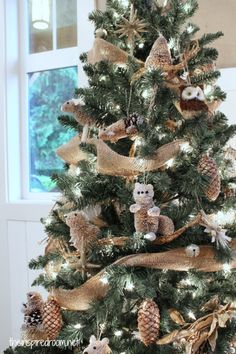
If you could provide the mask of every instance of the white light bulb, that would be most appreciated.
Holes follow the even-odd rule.
[[[186,3],[183,7],[184,11],[187,12],[191,9],[191,5],[188,3]]]
[[[187,28],[187,31],[189,34],[193,32],[194,28],[194,26],[190,24]]]
[[[81,329],[82,327],[83,326],[79,323],[78,322],[75,326],[74,324],[74,328],[77,329]]]
[[[105,274],[100,280],[104,285],[108,284],[109,283],[108,278]]]
[[[45,220],[45,225],[48,226],[52,224],[54,220],[55,219],[51,216],[48,216]]]
[[[146,90],[143,91],[142,95],[144,98],[148,98],[150,95],[150,91],[146,89]]]
[[[173,166],[174,164],[174,158],[170,159],[166,162],[167,168],[169,168]]]
[[[231,265],[229,263],[225,263],[224,265],[223,263],[223,271],[226,273],[231,273],[231,269],[232,269]]]
[[[133,291],[134,287],[135,289],[134,283],[128,280],[126,283],[125,290],[129,291]]]
[[[138,46],[139,48],[143,48],[144,47],[144,43],[140,43]]]
[[[114,333],[115,336],[120,337],[122,335],[122,331],[120,330],[116,330]]]
[[[191,311],[189,311],[188,316],[190,319],[196,320],[196,318],[193,312]]]

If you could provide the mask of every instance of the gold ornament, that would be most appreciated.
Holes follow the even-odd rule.
[[[42,319],[43,317],[43,326],[47,334],[48,338],[48,339],[53,340],[56,338],[60,331],[62,324],[61,309],[59,305],[55,299],[53,297],[49,297],[49,299],[44,303],[43,310]]]
[[[114,32],[120,35],[118,36],[121,38],[126,36],[128,39],[128,44],[133,45],[135,37],[141,39],[141,33],[147,32],[146,27],[148,26],[147,25],[144,20],[140,20],[138,19],[137,10],[134,10],[134,7],[132,3],[131,8],[130,14],[130,18],[129,20],[124,17],[122,17],[122,21],[123,23],[119,25],[118,26],[119,29]]]
[[[205,193],[207,197],[210,201],[215,201],[218,197],[220,193],[221,189],[221,179],[219,173],[218,168],[214,159],[210,157],[206,154],[201,157],[201,158],[198,165],[198,170],[201,174],[210,178],[209,184],[205,192]]]
[[[160,325],[160,314],[159,309],[157,305],[154,301],[150,299],[146,299],[142,303],[138,312],[138,326],[140,337],[142,342],[147,346],[153,343],[155,343],[159,335]]]
[[[128,267],[141,267],[157,269],[164,269],[178,271],[185,271],[194,270],[202,272],[216,272],[224,270],[224,265],[216,260],[214,248],[211,246],[201,246],[201,252],[199,256],[195,258],[188,258],[185,252],[185,248],[176,249],[166,252],[155,253],[135,254],[124,257],[113,263],[113,266],[117,265],[120,266],[122,265]],[[105,278],[106,268],[91,278],[78,288],[73,290],[57,289],[53,289],[53,295],[60,305],[62,307],[71,310],[76,310],[83,311],[89,309],[93,301],[102,299],[106,295],[109,288],[108,280]],[[236,269],[236,260],[233,260],[229,265],[232,269]],[[232,251],[236,251],[236,240],[232,240]]]
[[[168,310],[169,314],[169,315],[173,322],[174,321],[176,324],[183,325],[186,323],[183,317],[176,309],[172,308]]]

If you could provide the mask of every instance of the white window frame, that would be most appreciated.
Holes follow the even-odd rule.
[[[29,185],[30,172],[29,159],[28,118],[28,91],[27,72],[41,71],[74,66],[78,66],[78,86],[82,87],[87,85],[87,79],[79,59],[80,54],[89,50],[92,46],[94,35],[94,31],[92,23],[88,21],[88,14],[97,7],[97,0],[77,1],[77,35],[78,47],[53,50],[45,52],[32,54],[27,54],[28,50],[28,33],[27,0],[5,0],[6,32],[7,92],[7,145],[8,164],[7,169],[8,179],[8,186],[7,190],[8,200],[12,202],[17,201],[22,201],[28,204],[30,201],[41,202],[49,202],[57,197],[59,193],[29,192]]]

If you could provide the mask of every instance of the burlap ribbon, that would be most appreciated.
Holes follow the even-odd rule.
[[[105,142],[100,139],[91,138],[93,139],[88,139],[88,144],[92,144],[96,146],[97,152],[97,171],[100,173],[115,176],[134,176],[147,171],[153,171],[165,165],[167,161],[175,157],[180,151],[182,146],[186,141],[182,139],[176,140],[170,143],[164,145],[157,150],[151,159],[143,159],[136,157],[129,157],[121,155],[112,150]],[[57,154],[65,161],[71,164],[75,164],[82,160],[87,160],[89,155],[80,150],[80,143],[81,141],[79,136],[72,139],[66,144],[57,149]]]
[[[185,248],[175,249],[167,252],[136,254],[127,256],[120,259],[113,263],[113,266],[120,265],[128,267],[142,267],[156,269],[161,269],[179,271],[185,271],[194,270],[202,272],[216,272],[224,269],[224,265],[216,260],[214,250],[212,246],[200,246],[200,255],[195,258],[189,258],[186,254]],[[90,279],[77,289],[70,290],[60,289],[61,288],[52,290],[53,295],[60,305],[65,308],[71,310],[78,310],[83,311],[88,309],[93,301],[101,299],[105,296],[109,287],[109,284],[103,281],[106,272],[106,268]],[[236,260],[234,260],[229,264],[232,269],[236,269]],[[236,239],[232,243],[232,249],[236,252]]]

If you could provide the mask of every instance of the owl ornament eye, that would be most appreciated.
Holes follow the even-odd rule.
[[[188,86],[190,87],[186,87],[182,92],[182,99],[185,100],[192,100],[196,98],[197,98],[198,92],[198,87]]]
[[[200,101],[204,101],[205,100],[205,96],[203,91],[199,86],[195,87],[191,86],[187,86],[182,92],[182,99],[187,101],[191,100],[196,99]]]

